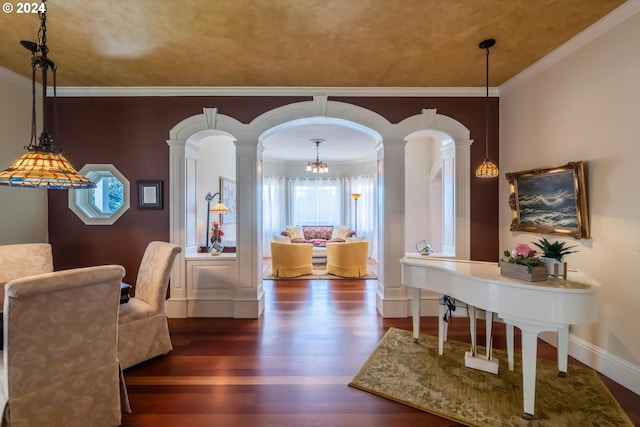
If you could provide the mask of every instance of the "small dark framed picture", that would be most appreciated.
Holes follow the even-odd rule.
[[[163,210],[163,182],[160,180],[137,180],[138,192],[138,209],[155,210]]]

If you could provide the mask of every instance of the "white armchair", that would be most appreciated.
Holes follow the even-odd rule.
[[[173,349],[169,333],[167,319],[165,312],[165,303],[170,273],[176,257],[181,251],[180,247],[171,243],[154,241],[147,246],[140,265],[135,286],[135,295],[126,303],[120,305],[118,344],[118,356],[123,369],[160,355],[165,354]]]
[[[58,427],[117,426],[121,424],[121,410],[129,410],[124,382],[117,357],[117,322],[120,288],[124,270],[123,266],[111,265],[67,270],[14,279],[6,282],[4,304],[4,347],[0,377],[0,407],[2,411],[1,426],[39,427]]]
[[[12,279],[50,272],[53,272],[53,263],[52,252],[50,244],[44,243],[31,243],[27,244],[0,245],[0,286]]]

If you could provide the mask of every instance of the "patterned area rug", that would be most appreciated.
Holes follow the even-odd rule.
[[[506,351],[494,350],[494,356],[499,359],[499,373],[496,375],[464,367],[464,353],[469,350],[469,344],[453,341],[446,342],[443,356],[438,355],[438,338],[422,334],[418,343],[414,343],[411,331],[390,328],[370,357],[353,379],[349,386],[369,392],[469,426],[524,426],[528,427],[549,426],[633,426],[632,422],[607,389],[594,370],[569,365],[566,378],[557,377],[557,363],[538,359],[537,365],[536,397],[534,418],[530,421],[523,420],[522,381],[521,358],[516,354],[514,371],[508,371]]]
[[[345,279],[356,280],[361,279],[366,280],[371,279],[375,279],[378,277],[369,270],[367,275],[359,278],[351,278],[336,276],[331,274],[327,274],[326,270],[324,265],[317,265],[313,264],[313,274],[290,278],[280,278],[272,276],[272,271],[270,266],[266,269],[263,276],[263,280],[301,280],[299,279],[308,280],[326,280]]]

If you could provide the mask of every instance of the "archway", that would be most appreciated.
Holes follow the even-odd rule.
[[[263,147],[264,212],[263,231],[263,256],[270,257],[270,242],[289,224],[309,225],[344,225],[359,231],[359,236],[369,241],[370,255],[377,260],[376,200],[377,148],[382,138],[378,133],[359,124],[344,119],[322,116],[295,120],[281,124],[265,132],[259,139]],[[316,199],[314,190],[309,192],[304,204],[296,204],[295,199],[301,201],[303,194],[292,189],[321,186],[326,193]],[[328,164],[327,172],[313,173],[307,170],[308,161],[315,160],[316,156]],[[359,205],[360,230],[355,223],[354,201],[351,195],[354,191],[363,193]],[[320,140],[320,145],[315,145],[316,140]],[[298,209],[289,208],[297,205]]]
[[[233,118],[218,114],[216,109],[204,109],[204,113],[187,118],[172,128],[168,142],[170,149],[170,240],[184,248],[171,277],[171,296],[167,303],[167,312],[170,317],[204,316],[246,318],[260,317],[264,307],[261,258],[262,238],[262,150],[261,137],[281,124],[311,117],[333,117],[361,125],[380,135],[377,151],[377,169],[379,193],[378,207],[379,275],[377,294],[377,308],[382,317],[408,317],[410,296],[401,284],[399,259],[405,255],[404,236],[404,162],[404,149],[407,137],[415,132],[428,129],[444,133],[451,138],[455,155],[456,205],[456,246],[459,250],[458,257],[469,256],[469,130],[452,118],[437,114],[435,110],[425,110],[394,125],[375,112],[350,104],[327,100],[326,96],[316,96],[313,101],[290,104],[264,113],[248,124],[243,124]],[[196,237],[189,236],[196,227],[187,227],[188,221],[193,221],[193,203],[189,198],[195,185],[194,179],[198,161],[197,138],[212,134],[225,135],[234,140],[236,148],[237,224],[237,253],[232,257],[209,257],[197,253]]]

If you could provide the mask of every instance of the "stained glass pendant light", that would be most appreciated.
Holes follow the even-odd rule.
[[[499,176],[499,169],[489,158],[489,151],[488,147],[489,141],[489,68],[489,49],[495,45],[495,39],[488,39],[481,42],[478,46],[482,49],[485,49],[486,53],[486,86],[485,109],[485,157],[481,165],[476,170],[476,177],[483,178],[494,178]]]
[[[91,180],[79,174],[69,162],[53,144],[53,137],[48,133],[47,104],[47,74],[50,69],[53,75],[54,99],[56,86],[56,66],[47,56],[48,50],[46,43],[46,11],[45,0],[43,0],[38,10],[40,21],[40,27],[38,33],[38,42],[22,41],[20,42],[24,47],[32,52],[32,118],[31,137],[29,145],[24,147],[29,151],[18,159],[8,168],[0,173],[0,185],[33,188],[56,189],[73,189],[92,188],[96,186]],[[41,71],[42,79],[42,101],[43,127],[41,135],[36,140],[36,74],[39,69]]]

